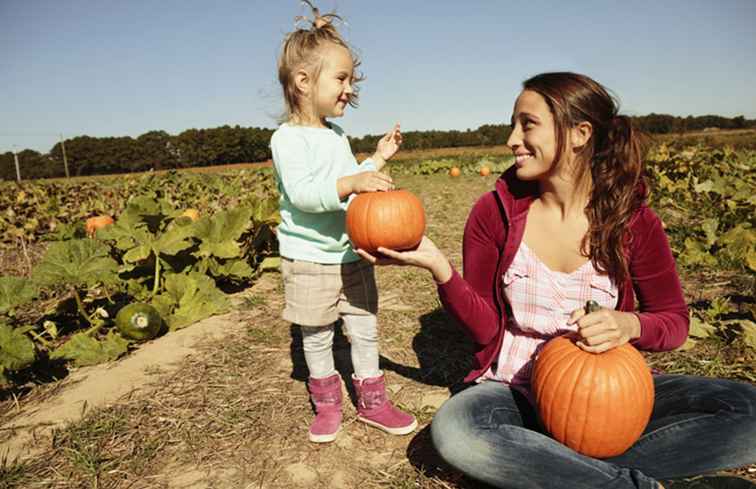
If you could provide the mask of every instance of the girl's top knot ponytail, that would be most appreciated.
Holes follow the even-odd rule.
[[[332,13],[321,15],[319,9],[312,4],[309,0],[301,0],[303,4],[304,4],[310,8],[313,16],[312,20],[304,16],[300,16],[296,17],[295,22],[305,21],[309,22],[314,30],[317,30],[325,28],[332,28],[331,24],[333,19],[343,20],[337,15]]]

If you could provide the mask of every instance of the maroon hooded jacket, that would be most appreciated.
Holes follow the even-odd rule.
[[[455,269],[449,281],[438,285],[439,296],[445,308],[469,334],[476,344],[476,365],[464,380],[468,382],[480,377],[498,357],[510,309],[501,290],[501,277],[510,265],[522,240],[529,206],[537,194],[537,183],[520,181],[513,166],[496,181],[496,189],[483,195],[473,207],[465,226],[463,242],[463,261],[464,279]],[[637,315],[640,319],[641,335],[631,343],[641,350],[662,351],[673,349],[681,345],[688,336],[689,315],[670,247],[659,217],[644,203],[635,213],[629,224],[632,239],[627,251],[630,278],[623,284],[619,284],[617,311],[635,311],[636,296],[639,304]]]

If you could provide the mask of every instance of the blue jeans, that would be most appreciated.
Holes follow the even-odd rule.
[[[549,437],[538,423],[536,411],[523,394],[502,383],[489,381],[471,387],[450,398],[439,410],[432,421],[431,432],[433,442],[440,456],[453,467],[470,477],[500,488],[557,488],[561,489],[602,488],[630,488],[657,489],[657,480],[678,478],[747,465],[756,461],[756,388],[751,384],[720,379],[678,375],[658,375],[654,377],[655,403],[650,422],[639,440],[623,454],[609,459],[597,459],[582,455]]]

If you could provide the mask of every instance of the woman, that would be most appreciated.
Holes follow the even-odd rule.
[[[550,438],[538,425],[529,384],[533,358],[549,338],[571,332],[583,350],[599,353],[629,342],[646,351],[669,351],[686,341],[689,318],[672,254],[659,218],[647,207],[641,142],[628,117],[617,114],[617,105],[604,87],[586,76],[570,73],[545,73],[527,80],[515,104],[508,144],[515,156],[515,164],[498,179],[495,190],[482,196],[472,210],[465,228],[463,248],[464,279],[426,236],[415,251],[378,250],[389,258],[380,260],[360,250],[360,255],[373,263],[414,265],[431,271],[445,308],[471,336],[476,345],[476,366],[466,379],[476,384],[449,399],[435,415],[431,429],[434,445],[447,462],[469,476],[501,488],[652,488],[663,487],[658,480],[679,478],[756,462],[756,389],[753,385],[718,379],[676,375],[654,375],[655,405],[649,425],[639,440],[621,456],[601,460],[581,455]],[[591,299],[603,307],[587,315],[582,306]]]

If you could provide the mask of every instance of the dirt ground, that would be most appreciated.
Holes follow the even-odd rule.
[[[381,297],[379,315],[381,364],[393,402],[418,417],[417,432],[401,437],[389,436],[356,420],[353,390],[344,384],[345,404],[343,428],[334,444],[314,444],[307,442],[307,427],[313,415],[305,384],[307,376],[299,330],[279,318],[284,303],[280,274],[267,272],[250,288],[234,296],[235,310],[149,342],[116,363],[75,370],[67,377],[17,401],[0,404],[0,489],[11,488],[268,488],[450,488],[465,489],[482,487],[443,464],[430,444],[429,425],[435,411],[445,401],[471,367],[472,344],[441,310],[434,285],[427,272],[405,267],[386,267],[376,270]],[[427,234],[446,252],[453,264],[460,265],[462,225],[474,200],[494,183],[493,178],[469,178],[427,186],[427,180],[409,178],[403,185],[419,195],[429,213]],[[334,350],[338,369],[346,380],[351,374],[348,338],[337,334]],[[732,472],[756,479],[756,466]]]

